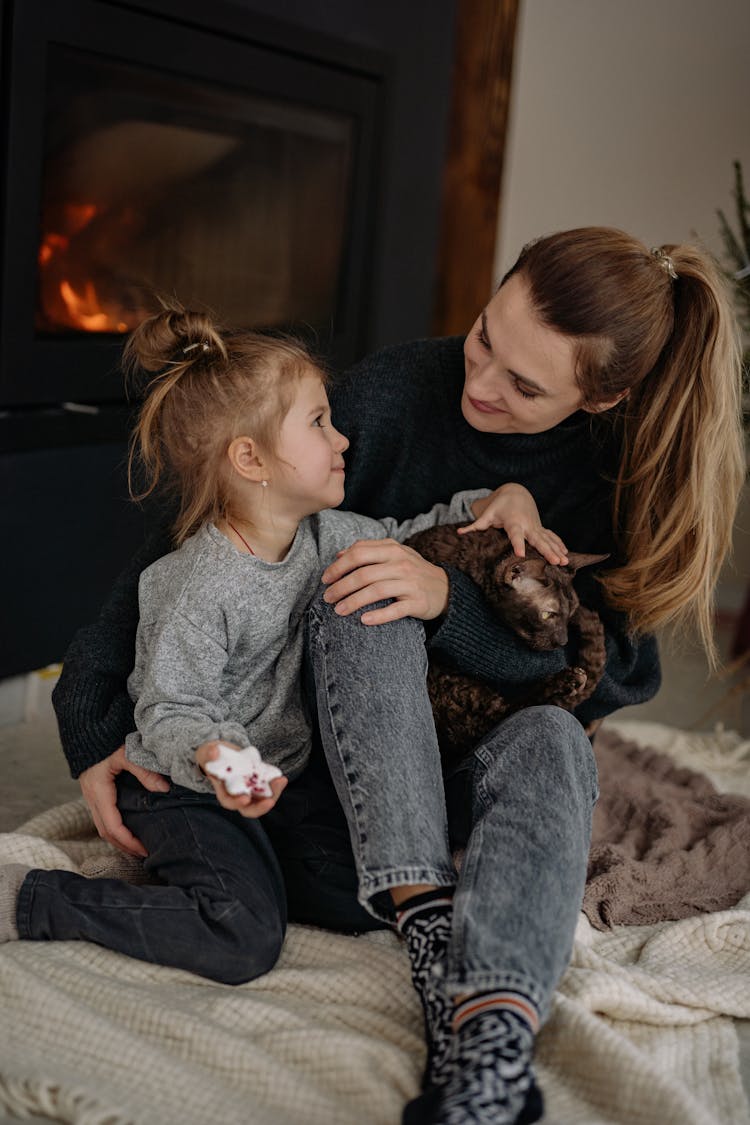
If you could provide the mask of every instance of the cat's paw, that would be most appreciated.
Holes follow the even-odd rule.
[[[587,681],[587,673],[581,667],[576,666],[563,670],[558,681],[560,691],[568,702],[574,702],[585,689]]]

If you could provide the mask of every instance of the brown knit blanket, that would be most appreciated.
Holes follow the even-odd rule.
[[[593,834],[583,908],[592,925],[602,931],[617,924],[636,925],[679,919],[699,913],[723,910],[735,904],[750,888],[750,800],[744,797],[718,793],[708,778],[689,769],[678,767],[669,756],[625,740],[615,732],[600,730],[593,741],[600,777],[600,798],[594,813]]]

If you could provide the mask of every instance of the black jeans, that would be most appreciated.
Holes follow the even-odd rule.
[[[128,828],[141,840],[149,853],[144,866],[158,884],[134,885],[115,879],[89,879],[71,872],[34,870],[25,879],[18,900],[17,923],[20,938],[36,940],[88,940],[139,959],[188,970],[227,984],[243,983],[271,970],[281,950],[288,919],[353,933],[380,927],[357,901],[357,879],[345,819],[318,748],[310,765],[300,777],[289,784],[277,806],[262,819],[247,819],[221,808],[214,796],[173,785],[166,795],[148,792],[127,772],[118,777],[118,806]]]

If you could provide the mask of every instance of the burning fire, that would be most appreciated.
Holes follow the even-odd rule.
[[[99,209],[94,203],[66,203],[58,215],[53,229],[43,235],[38,254],[40,282],[40,308],[43,325],[47,330],[70,329],[95,333],[125,333],[136,325],[140,317],[116,302],[102,297],[92,277],[88,276],[92,254],[85,240],[77,242],[78,237],[89,227],[99,214]]]
[[[94,285],[89,280],[85,283],[83,295],[77,294],[68,280],[63,280],[60,284],[60,293],[68,311],[71,323],[75,326],[91,332],[126,332],[129,328],[123,320],[115,322],[109,314],[101,310]]]
[[[42,242],[39,253],[39,261],[40,267],[46,265],[52,258],[55,252],[68,250],[69,240],[63,236],[55,233],[51,233],[46,236]]]

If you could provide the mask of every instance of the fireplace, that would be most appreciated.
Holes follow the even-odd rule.
[[[225,34],[97,0],[28,0],[14,4],[9,32],[12,62],[4,248],[0,402],[7,406],[118,402],[123,398],[116,362],[123,336],[154,308],[159,293],[175,294],[186,304],[199,302],[236,327],[282,328],[303,323],[337,364],[350,362],[367,342],[367,263],[376,231],[377,151],[382,79],[372,52],[362,68],[303,58],[231,32]]]
[[[115,575],[143,537],[150,518],[128,501],[123,469],[130,414],[118,366],[124,335],[154,308],[161,292],[208,308],[227,324],[268,329],[300,327],[335,371],[378,346],[430,332],[453,39],[454,0],[419,0],[405,9],[394,0],[211,0],[0,0],[3,172],[0,190],[0,480],[8,539],[21,547],[2,556],[6,611],[0,677],[60,659],[74,629],[94,616]]]
[[[49,51],[35,321],[35,336],[46,339],[89,333],[122,334],[134,328],[153,307],[153,293],[177,292],[186,304],[206,303],[237,327],[280,327],[301,321],[318,327],[346,319],[338,306],[344,272],[345,235],[351,223],[355,121],[352,115],[185,78],[53,45]]]

